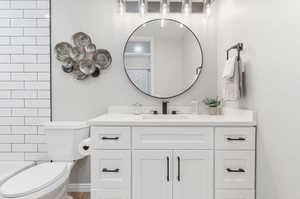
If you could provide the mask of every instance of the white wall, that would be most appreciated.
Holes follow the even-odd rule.
[[[8,0],[0,0],[0,161],[13,160],[24,161],[22,160],[31,161],[47,160],[47,156],[44,135],[39,125],[44,122],[49,121],[50,117],[50,78],[49,31],[49,0],[24,1]]]
[[[291,0],[222,0],[217,2],[219,8],[218,27],[218,52],[219,78],[222,71],[225,59],[225,50],[231,45],[237,42],[244,42],[246,48],[243,55],[247,65],[247,98],[242,102],[242,106],[252,109],[258,112],[258,164],[257,199],[285,199],[300,198],[300,174],[299,170],[300,166],[299,144],[300,136],[299,115],[300,89],[300,72],[299,57],[300,41],[299,37],[300,33],[300,13],[299,15],[300,2]],[[221,93],[222,84],[219,80],[219,93]]]
[[[137,26],[150,19],[159,17],[159,15],[154,15],[143,18],[136,14],[130,15],[118,16],[117,10],[116,1],[108,0],[73,0],[52,0],[52,44],[54,45],[62,41],[70,41],[71,35],[79,31],[83,31],[91,35],[96,45],[100,48],[106,48],[111,52],[113,60],[112,67],[103,73],[100,77],[95,79],[91,78],[85,81],[76,81],[68,74],[63,73],[59,64],[53,56],[53,112],[54,120],[85,120],[99,115],[105,112],[108,106],[113,105],[130,105],[138,102],[147,105],[161,102],[142,94],[131,85],[124,72],[122,56],[124,46],[127,39],[130,34]],[[186,18],[184,18],[180,15],[172,18],[182,21],[194,30],[202,30],[201,32],[197,31],[199,37],[204,48],[205,68],[198,82],[193,89],[184,95],[175,99],[171,100],[171,104],[181,104],[189,105],[193,99],[202,99],[206,96],[215,96],[217,88],[216,65],[216,43],[215,39],[211,38],[214,32],[213,20],[206,22],[209,28],[202,29],[204,21],[202,16],[196,15]],[[72,177],[72,182],[88,182],[88,165],[84,162],[77,166],[82,169],[80,173],[76,171]]]

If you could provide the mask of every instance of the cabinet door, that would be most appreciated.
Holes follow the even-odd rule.
[[[150,150],[138,151],[133,151],[133,199],[172,199],[172,151],[160,151]]]
[[[174,176],[173,195],[173,199],[213,199],[213,151],[190,151],[174,151],[173,158]]]

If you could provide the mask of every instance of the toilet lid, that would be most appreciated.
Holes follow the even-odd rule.
[[[26,170],[20,173],[6,181],[1,187],[0,191],[3,196],[12,198],[15,197],[19,197],[27,195],[41,190],[46,187],[55,182],[62,177],[67,169],[67,163],[44,163]]]

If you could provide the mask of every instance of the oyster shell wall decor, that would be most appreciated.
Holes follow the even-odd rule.
[[[95,44],[92,43],[90,36],[82,32],[78,32],[72,36],[72,41],[73,39],[74,46],[66,42],[58,43],[55,47],[55,53],[56,59],[62,63],[62,70],[67,73],[72,73],[77,80],[83,80],[90,76],[97,77],[101,74],[101,70],[105,70],[110,66],[112,62],[112,58],[108,50],[102,49],[97,49]]]

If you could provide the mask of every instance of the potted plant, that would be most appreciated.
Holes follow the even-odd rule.
[[[213,98],[208,97],[204,99],[203,102],[208,108],[208,114],[211,115],[217,115],[218,113],[218,108],[221,104],[221,101],[217,98],[219,97]]]

